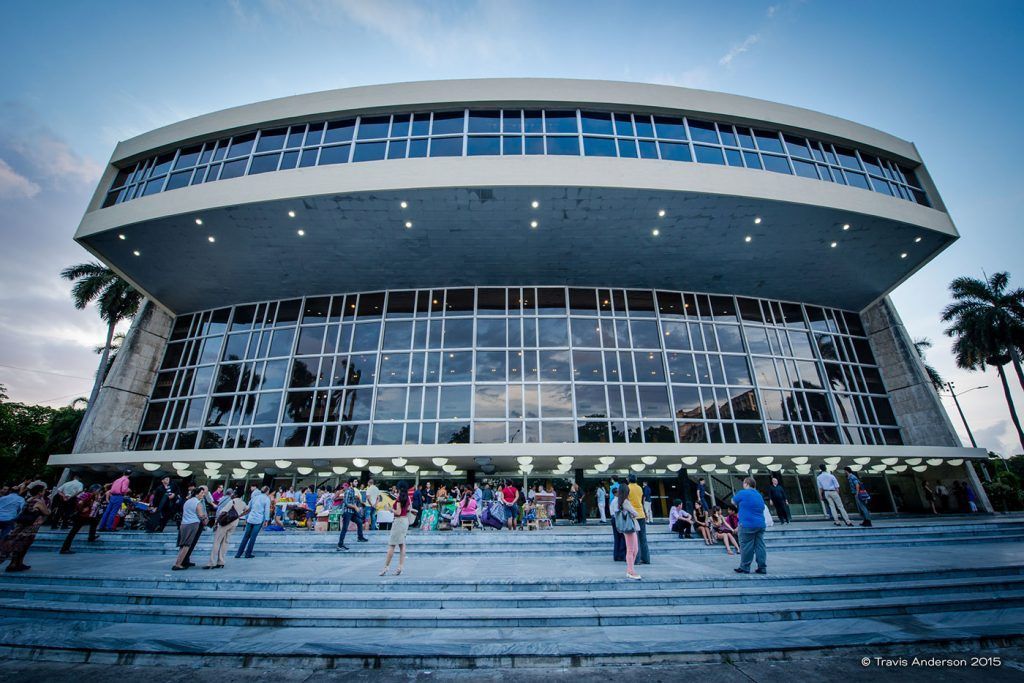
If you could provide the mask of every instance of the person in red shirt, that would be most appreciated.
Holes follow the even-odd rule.
[[[518,528],[518,520],[520,493],[511,481],[504,481],[501,492],[502,500],[506,508],[508,515],[508,524],[510,529],[514,531]]]
[[[131,473],[130,468],[123,471],[122,476],[114,481],[110,488],[107,508],[104,513],[98,527],[100,531],[114,530],[116,517],[117,513],[120,509],[124,499],[130,492],[130,481],[129,477]]]

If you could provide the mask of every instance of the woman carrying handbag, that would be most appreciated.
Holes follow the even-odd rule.
[[[622,534],[626,547],[626,578],[632,580],[641,580],[641,576],[635,573],[634,565],[639,549],[637,529],[638,525],[637,521],[638,513],[628,499],[628,486],[619,486],[616,491],[611,503],[611,511],[615,526],[618,532]]]

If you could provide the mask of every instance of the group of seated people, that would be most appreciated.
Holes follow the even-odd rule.
[[[681,500],[675,499],[669,514],[669,526],[672,531],[677,533],[680,538],[690,539],[695,529],[700,535],[706,545],[724,544],[727,554],[731,555],[739,552],[738,535],[739,522],[738,517],[738,509],[732,504],[726,505],[724,512],[722,507],[716,505],[711,508],[710,512],[706,510],[699,500],[694,501],[694,509],[692,514],[686,510]]]

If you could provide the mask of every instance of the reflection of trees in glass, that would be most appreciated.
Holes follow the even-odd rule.
[[[448,441],[449,444],[468,443],[470,442],[470,429],[469,425],[463,425],[460,429],[453,433],[451,435]]]
[[[218,432],[209,430],[203,430],[200,448],[204,449],[223,448],[224,435]]]
[[[651,425],[647,426],[644,432],[647,443],[673,443],[675,440],[671,427],[663,424],[658,425]]]
[[[579,443],[608,443],[608,428],[607,423],[599,422],[587,422],[579,425],[578,430]]]

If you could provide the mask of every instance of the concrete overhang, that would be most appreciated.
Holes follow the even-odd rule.
[[[459,157],[386,161],[300,169],[245,177],[171,191],[86,213],[75,239],[173,314],[246,302],[319,294],[401,288],[531,284],[627,287],[716,292],[800,301],[859,311],[893,289],[957,238],[955,227],[945,212],[864,190],[762,171],[664,161],[569,157]]]
[[[770,456],[791,471],[793,457],[807,457],[814,466],[825,458],[838,457],[847,465],[856,457],[871,457],[875,463],[879,458],[897,458],[900,464],[911,458],[984,461],[988,458],[986,449],[916,446],[788,445],[780,444],[620,444],[566,443],[562,444],[492,444],[312,447],[308,448],[279,447],[251,449],[198,449],[155,451],[126,451],[52,455],[47,463],[51,466],[126,465],[161,464],[166,472],[172,462],[191,464],[193,471],[201,471],[207,461],[222,463],[222,472],[229,473],[235,463],[248,460],[258,463],[252,471],[260,473],[267,468],[275,468],[275,460],[291,460],[290,468],[315,465],[325,470],[332,466],[344,466],[356,471],[352,458],[366,458],[372,464],[394,469],[390,459],[400,457],[426,469],[439,469],[430,462],[434,457],[444,457],[461,469],[479,468],[479,458],[489,459],[499,470],[518,470],[517,457],[532,456],[537,472],[557,467],[559,457],[574,457],[574,467],[591,467],[600,457],[611,456],[617,469],[641,462],[642,457],[655,456],[659,460],[651,469],[663,468],[668,464],[681,462],[680,457],[693,456],[698,458],[695,468],[707,463],[720,464],[719,457],[734,456],[758,469],[766,467],[755,459]]]

